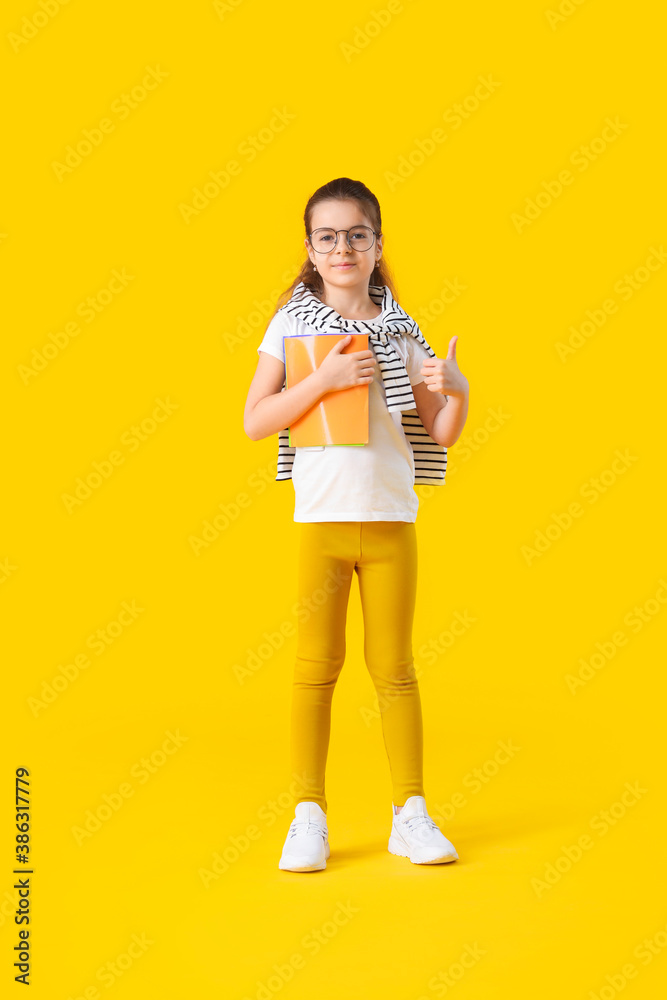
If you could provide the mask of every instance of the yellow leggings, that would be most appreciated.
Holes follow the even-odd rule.
[[[358,576],[364,627],[364,658],[378,696],[384,741],[392,780],[394,805],[402,806],[411,795],[423,795],[423,738],[421,704],[412,651],[412,630],[417,586],[417,545],[415,523],[402,521],[301,522],[298,562],[298,593],[302,610],[299,623],[292,696],[291,749],[293,772],[300,776],[305,788],[298,801],[316,801],[326,813],[325,772],[329,744],[332,695],[346,655],[346,615],[353,570]]]

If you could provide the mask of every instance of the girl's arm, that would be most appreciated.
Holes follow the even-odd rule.
[[[291,387],[281,391],[285,378],[285,364],[274,356],[264,351],[260,351],[257,368],[250,386],[244,412],[244,429],[249,438],[257,441],[277,433],[290,425],[306,412],[328,391],[319,368]]]
[[[458,337],[454,336],[450,341],[446,359],[434,358],[427,359],[422,366],[421,373],[425,380],[412,386],[417,411],[426,431],[433,440],[445,447],[451,447],[459,437],[467,420],[469,401],[469,384],[467,378],[461,373],[456,360],[456,348]]]
[[[452,447],[458,439],[465,425],[468,413],[469,398],[467,390],[463,395],[450,395],[445,399],[444,395],[439,395],[439,403],[436,394],[430,393],[424,382],[412,387],[419,415],[425,428],[434,441],[447,448]],[[423,411],[426,415],[426,419],[422,415]],[[422,393],[427,398],[422,399]]]

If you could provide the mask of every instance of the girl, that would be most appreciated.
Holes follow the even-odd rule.
[[[244,430],[253,441],[279,433],[278,480],[292,478],[295,492],[295,521],[301,523],[298,561],[300,606],[311,609],[299,624],[292,694],[291,747],[293,772],[301,777],[303,786],[278,867],[299,872],[324,869],[330,853],[326,817],[325,775],[333,691],[345,658],[346,614],[352,575],[357,572],[364,624],[364,658],[377,692],[393,789],[392,828],[387,850],[418,864],[452,862],[459,855],[428,814],[424,797],[421,702],[412,654],[412,632],[417,580],[416,516],[418,505],[415,482],[443,483],[447,448],[459,438],[467,417],[469,387],[456,362],[456,336],[451,339],[446,359],[437,358],[413,319],[400,307],[384,258],[380,205],[362,182],[340,177],[317,189],[308,202],[304,213],[307,259],[270,321],[258,349],[259,359],[245,405]],[[369,442],[363,446],[289,447],[287,428],[327,393],[362,384],[369,385]],[[343,335],[312,374],[286,389],[283,336],[337,331]],[[370,349],[343,354],[351,332],[368,332]]]

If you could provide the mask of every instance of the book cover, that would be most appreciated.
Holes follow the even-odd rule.
[[[327,393],[320,400],[289,426],[289,446],[350,445],[366,445],[369,440],[369,417],[368,394],[369,383]],[[308,334],[304,335],[287,335],[283,337],[286,371],[286,387],[291,387],[316,370],[333,347],[346,334]],[[354,334],[342,353],[351,353],[368,349],[368,334]]]

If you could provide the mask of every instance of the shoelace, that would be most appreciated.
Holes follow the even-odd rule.
[[[306,820],[296,820],[296,819],[291,822],[289,834],[290,838],[295,836],[300,832],[306,834],[306,835],[311,832],[310,828],[313,828],[312,832],[321,834],[321,835],[326,837],[326,832],[320,825],[318,821],[310,819]],[[305,829],[298,829],[305,827]]]
[[[422,815],[417,815],[406,820],[405,823],[411,832],[422,825],[427,825],[430,829],[439,830],[439,828],[435,822],[428,816]]]

